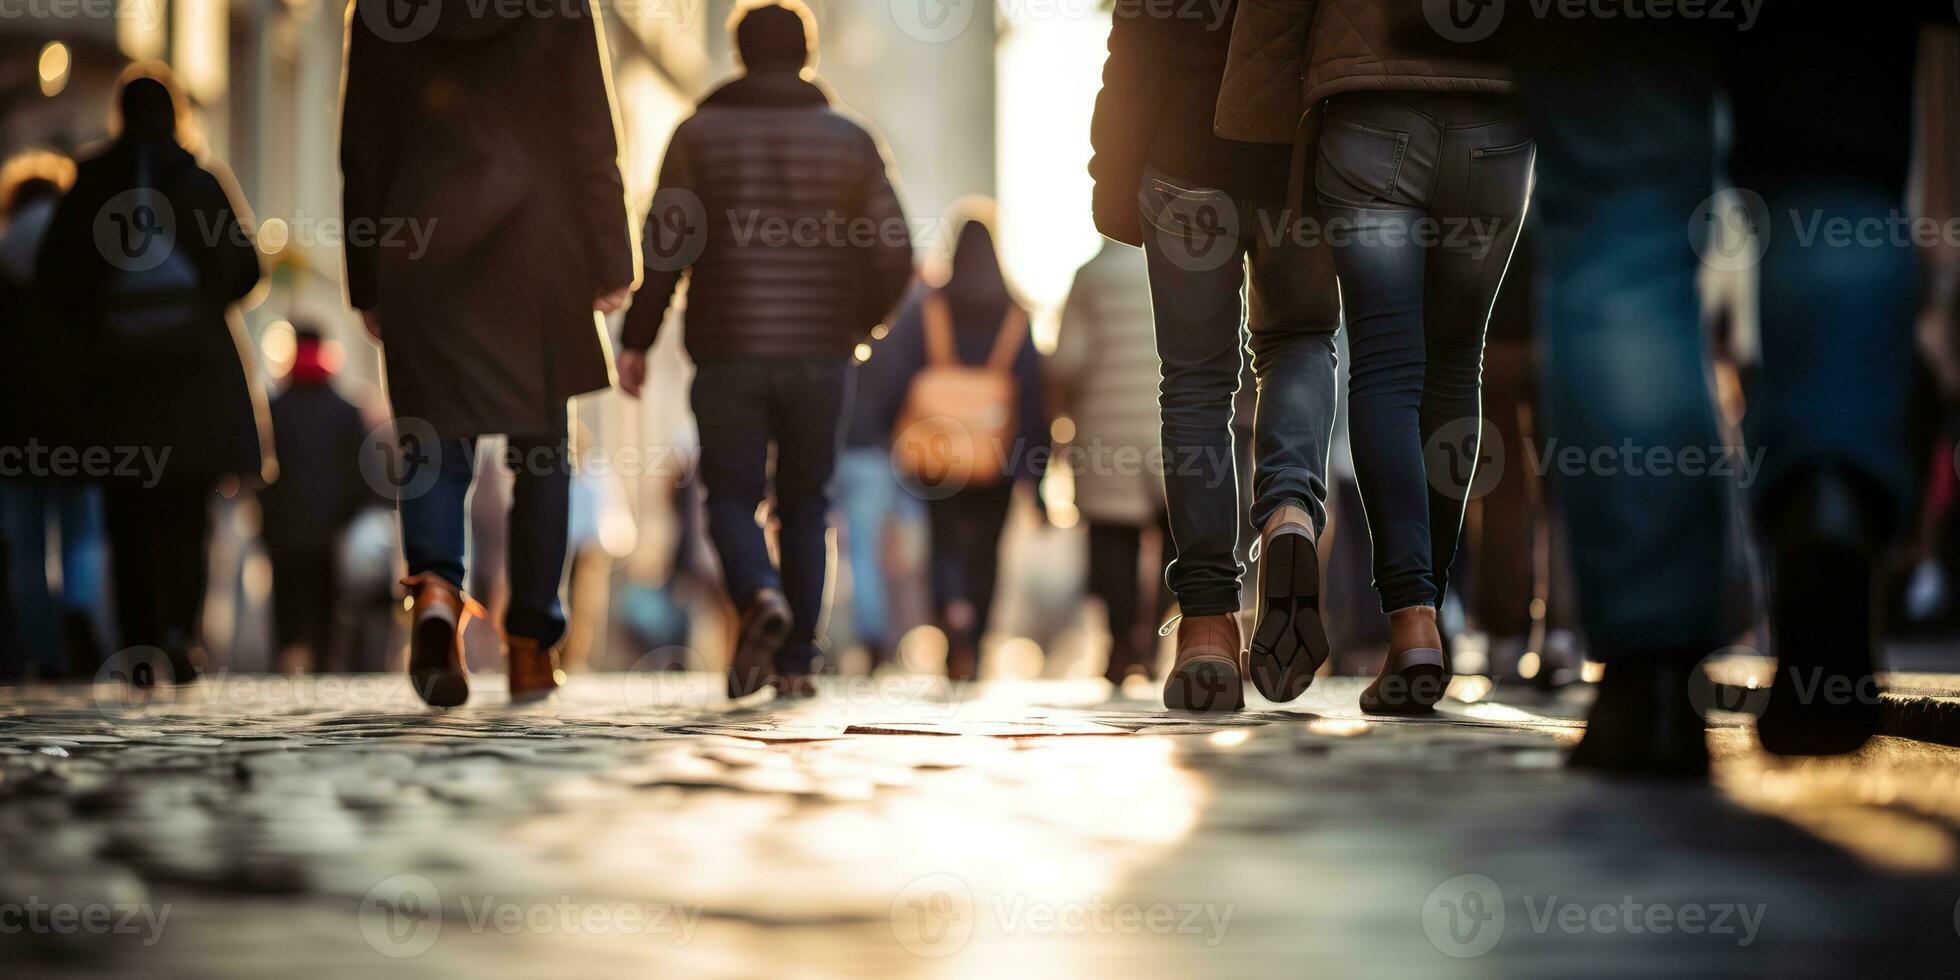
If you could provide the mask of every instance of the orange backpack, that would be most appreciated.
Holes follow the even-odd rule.
[[[1012,370],[1028,326],[1024,314],[1011,304],[987,361],[977,366],[964,364],[957,356],[949,307],[943,295],[933,292],[922,301],[927,363],[911,382],[898,424],[892,454],[893,471],[922,495],[945,497],[965,487],[995,485],[1005,476],[1017,431],[1018,386]]]

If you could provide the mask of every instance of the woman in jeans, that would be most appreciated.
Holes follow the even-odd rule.
[[[1479,399],[1485,326],[1523,219],[1535,152],[1505,76],[1494,66],[1406,51],[1395,40],[1396,29],[1423,23],[1411,0],[1322,0],[1318,3],[1274,2],[1240,8],[1234,26],[1233,57],[1221,94],[1216,127],[1221,134],[1254,141],[1295,143],[1309,170],[1302,176],[1319,213],[1318,233],[1332,249],[1350,347],[1350,435],[1356,473],[1373,541],[1374,583],[1391,624],[1390,649],[1380,674],[1360,698],[1364,711],[1388,713],[1426,712],[1440,699],[1451,669],[1436,623],[1467,500],[1477,492],[1482,454]],[[1276,38],[1298,61],[1270,58]],[[1282,72],[1298,72],[1297,87]]]

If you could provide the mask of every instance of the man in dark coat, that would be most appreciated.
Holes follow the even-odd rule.
[[[569,503],[568,398],[610,386],[611,374],[600,314],[618,309],[637,280],[638,264],[619,166],[617,128],[600,19],[594,5],[426,4],[408,13],[388,0],[359,0],[350,15],[342,139],[348,294],[385,354],[387,384],[405,465],[398,473],[404,545],[416,608],[409,670],[419,692],[434,705],[454,705],[468,696],[460,646],[467,501],[477,436],[505,433],[519,462],[509,523],[511,605],[505,621],[512,695],[521,699],[549,694],[562,680],[554,655],[565,628],[560,592],[566,553]]]
[[[877,140],[862,127],[831,107],[823,89],[801,77],[814,49],[815,25],[800,2],[749,9],[733,31],[746,74],[718,88],[677,129],[669,145],[647,228],[649,277],[627,318],[621,360],[622,388],[636,395],[645,376],[644,352],[655,340],[669,301],[684,272],[689,280],[685,341],[698,370],[693,389],[710,526],[733,599],[743,608],[742,623],[729,679],[731,697],[750,693],[779,676],[779,694],[801,689],[821,662],[816,638],[825,589],[828,492],[849,394],[853,350],[895,305],[911,272],[911,242]],[[782,568],[773,565],[755,515],[766,493],[770,443],[776,445],[775,486]]]
[[[126,73],[118,95],[123,132],[105,150],[79,164],[76,184],[58,207],[38,257],[36,287],[51,323],[73,332],[81,362],[89,366],[89,392],[81,398],[71,446],[90,475],[101,476],[122,645],[161,647],[180,681],[191,679],[207,571],[206,546],[212,490],[222,480],[257,483],[273,469],[263,395],[247,370],[250,343],[233,308],[253,292],[262,275],[248,215],[221,163],[196,158],[179,143],[179,120],[188,117],[184,102],[163,66],[137,65]]]
[[[321,669],[330,654],[338,585],[338,552],[341,533],[361,509],[379,500],[363,478],[360,464],[367,429],[359,409],[340,395],[333,387],[336,355],[316,328],[297,328],[294,357],[285,388],[271,401],[270,416],[282,464],[278,478],[259,495],[263,518],[261,536],[273,570],[272,592],[276,645],[282,657],[298,651],[309,668]]]
[[[1145,248],[1162,380],[1160,396],[1168,510],[1175,555],[1165,577],[1183,615],[1177,637],[1177,659],[1164,687],[1167,705],[1185,710],[1232,710],[1242,706],[1247,659],[1237,617],[1243,568],[1237,557],[1240,511],[1232,421],[1248,337],[1258,386],[1252,519],[1262,529],[1264,587],[1249,669],[1256,687],[1271,700],[1297,698],[1328,653],[1319,613],[1315,539],[1326,522],[1326,470],[1337,396],[1334,335],[1340,315],[1331,258],[1323,242],[1308,246],[1291,233],[1293,219],[1317,217],[1288,210],[1291,149],[1282,142],[1241,143],[1214,135],[1214,117],[1233,29],[1234,3],[1195,17],[1186,6],[1119,0],[1114,10],[1107,61],[1091,127],[1094,217],[1099,231],[1112,239]]]

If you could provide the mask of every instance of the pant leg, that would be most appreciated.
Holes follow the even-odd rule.
[[[507,441],[507,454],[514,476],[507,534],[507,576],[511,594],[504,625],[506,634],[530,639],[547,649],[556,646],[565,634],[566,622],[562,595],[568,554],[571,495],[571,463],[566,431],[562,426],[555,432],[536,435],[511,435]]]
[[[475,439],[450,439],[427,446],[401,447],[400,482],[397,497],[406,569],[411,576],[433,573],[461,589],[465,586],[469,496],[474,481]]]
[[[780,524],[779,543],[782,582],[793,614],[792,629],[778,666],[793,673],[807,670],[818,651],[815,644],[821,636],[829,558],[829,487],[834,474],[853,378],[851,362],[843,356],[789,359],[775,366],[771,407],[777,442],[775,485]]]
[[[1906,436],[1918,284],[1913,244],[1900,230],[1911,147],[1916,32],[1903,24],[1877,27],[1833,41],[1833,57],[1844,69],[1826,78],[1800,67],[1814,59],[1815,44],[1772,35],[1739,35],[1727,48],[1735,144],[1729,172],[1736,185],[1759,193],[1773,219],[1760,270],[1761,376],[1747,413],[1750,447],[1762,451],[1762,472],[1751,488],[1756,504],[1774,506],[1780,486],[1792,476],[1827,465],[1844,466],[1863,477],[1886,506],[1889,529],[1900,530],[1913,520],[1916,495]]]
[[[1325,527],[1328,463],[1339,402],[1337,335],[1341,320],[1330,249],[1292,234],[1275,235],[1277,207],[1254,206],[1249,220],[1261,230],[1250,241],[1247,262],[1248,331],[1257,396],[1253,424],[1253,494],[1249,515],[1252,528],[1259,529],[1281,505],[1291,502],[1303,506],[1311,515],[1316,532]],[[1316,202],[1305,202],[1303,220],[1317,224],[1325,220]]]
[[[1093,522],[1089,524],[1089,554],[1088,581],[1089,591],[1103,601],[1113,648],[1119,649],[1132,642],[1140,615],[1138,577],[1138,562],[1141,545],[1142,528],[1134,525]]]
[[[105,525],[110,551],[110,564],[119,646],[159,646],[163,639],[158,626],[155,593],[155,556],[150,528],[154,520],[145,491],[120,481],[106,486],[104,494]]]
[[[1166,458],[1166,493],[1175,552],[1165,578],[1187,616],[1235,613],[1240,609],[1239,583],[1244,571],[1235,554],[1241,517],[1231,410],[1241,371],[1244,266],[1237,222],[1238,204],[1221,193],[1195,188],[1154,172],[1146,174],[1140,193],[1148,275],[1162,377],[1160,393],[1162,443]]]
[[[97,485],[67,480],[56,488],[56,510],[59,523],[62,561],[62,588],[61,605],[67,611],[84,614],[94,619],[99,613],[103,595],[105,568],[105,547],[103,539],[101,492]]]
[[[1456,558],[1467,501],[1482,494],[1502,472],[1494,469],[1476,478],[1485,464],[1481,394],[1486,331],[1492,309],[1518,239],[1530,184],[1534,150],[1517,103],[1505,97],[1455,97],[1430,100],[1451,123],[1442,140],[1438,179],[1428,207],[1437,234],[1427,246],[1424,315],[1425,368],[1419,434],[1428,471],[1431,572],[1439,605],[1447,590],[1449,571]],[[1440,443],[1447,439],[1473,463],[1468,481],[1449,479],[1434,466]]]
[[[975,638],[983,637],[989,628],[997,587],[1001,540],[1012,502],[1014,485],[1008,482],[976,492],[968,518],[970,522],[966,550],[967,576],[970,597],[975,610]]]
[[[856,448],[843,451],[838,463],[837,494],[845,528],[846,553],[851,575],[851,600],[858,638],[876,650],[889,650],[890,628],[887,589],[882,563],[882,553],[885,525],[892,512],[895,487],[888,452],[878,448]]]
[[[150,514],[154,521],[153,584],[159,644],[164,650],[187,650],[199,644],[209,576],[209,540],[212,491],[202,486],[165,484],[150,490],[136,492],[151,494]]]
[[[732,601],[744,607],[760,589],[782,589],[782,580],[772,560],[756,514],[767,493],[768,448],[771,439],[766,366],[748,361],[712,360],[698,364],[691,397],[701,443],[698,474],[704,489],[709,536],[718,554]]]
[[[1423,200],[1433,176],[1440,131],[1434,122],[1406,108],[1399,97],[1372,95],[1330,99],[1319,143],[1314,179],[1339,279],[1350,354],[1349,431],[1356,478],[1373,544],[1373,579],[1384,611],[1439,602],[1429,523],[1429,489],[1420,430],[1426,353],[1424,327],[1427,256],[1417,237],[1427,216]]]
[[[0,534],[4,534],[7,598],[10,616],[10,634],[2,639],[5,649],[0,651],[0,675],[17,676],[30,672],[45,677],[60,664],[60,650],[57,609],[46,576],[46,537],[52,484],[39,478],[0,479]]]
[[[1538,143],[1538,181],[1535,200],[1539,319],[1543,331],[1548,473],[1563,509],[1577,591],[1591,656],[1605,662],[1672,652],[1703,652],[1720,644],[1729,489],[1721,480],[1680,474],[1632,476],[1614,462],[1624,439],[1639,447],[1706,448],[1720,445],[1696,287],[1696,240],[1684,232],[1684,220],[1708,197],[1713,163],[1712,89],[1706,72],[1678,51],[1674,60],[1640,63],[1601,49],[1596,59],[1578,51],[1561,63],[1526,65],[1523,82],[1530,125]]]

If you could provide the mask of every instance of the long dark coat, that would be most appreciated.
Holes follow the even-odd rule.
[[[388,0],[359,0],[350,17],[341,149],[348,287],[353,306],[380,314],[389,397],[396,417],[424,419],[443,438],[500,433],[532,435],[563,431],[565,399],[612,384],[610,353],[594,297],[637,282],[638,262],[618,159],[617,128],[599,22],[585,4],[555,4],[529,15],[499,16],[514,5],[424,4],[432,22],[389,20]]]
[[[208,485],[230,475],[255,483],[273,471],[265,398],[248,367],[251,346],[234,306],[252,292],[263,274],[258,253],[246,231],[251,217],[233,193],[229,176],[215,161],[204,165],[175,143],[150,143],[143,150],[153,162],[153,188],[170,207],[174,248],[187,249],[197,271],[202,313],[189,348],[165,361],[124,350],[103,337],[101,296],[113,269],[106,251],[117,239],[97,236],[119,214],[118,196],[136,187],[136,147],[121,139],[79,165],[76,183],[58,206],[38,256],[35,286],[49,330],[68,331],[84,385],[61,414],[73,416],[70,445],[110,450],[112,467],[121,471],[128,452],[147,452],[162,462],[162,478],[172,483]],[[146,470],[127,475],[147,482],[154,474]]]

